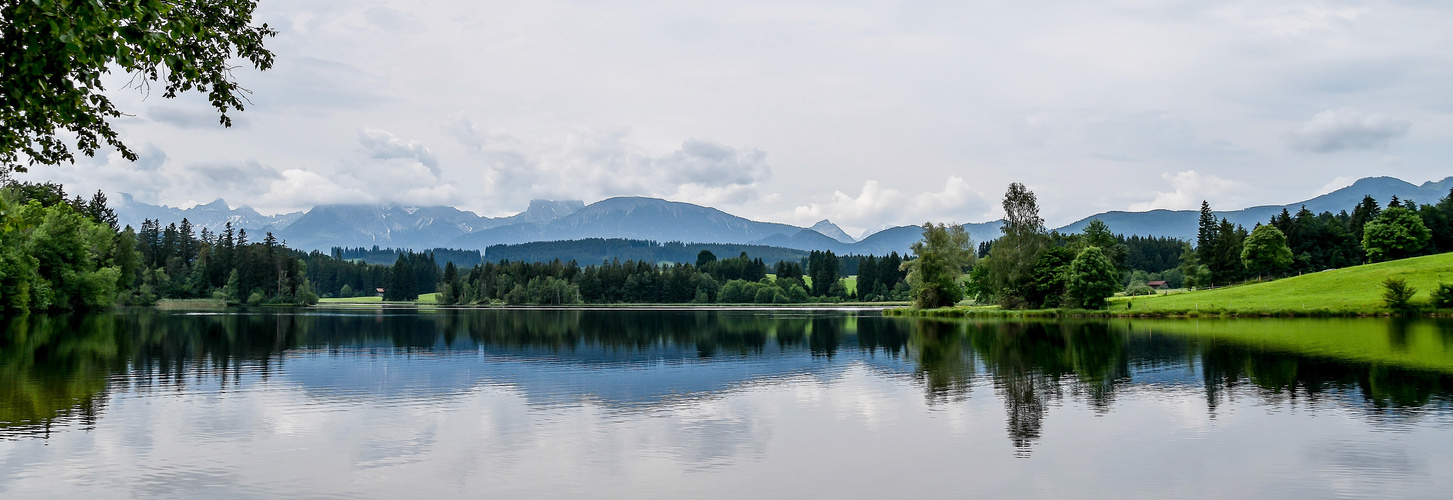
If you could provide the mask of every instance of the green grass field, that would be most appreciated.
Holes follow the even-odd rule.
[[[1389,277],[1403,278],[1418,291],[1414,302],[1425,306],[1429,303],[1431,290],[1440,282],[1453,283],[1453,252],[1326,271],[1255,284],[1150,297],[1118,298],[1111,299],[1111,312],[1154,313],[1224,312],[1242,314],[1366,314],[1386,312],[1381,296],[1383,289],[1382,282]]]
[[[842,278],[844,285],[850,294],[856,293],[857,287],[857,275],[850,275]],[[812,286],[812,278],[808,276],[804,276],[802,279],[807,288]],[[775,280],[777,275],[769,273],[768,276]]]
[[[336,303],[334,304],[343,303],[381,303],[383,302],[381,297],[373,296],[367,296],[363,297],[337,298],[323,298],[319,299],[319,303]]]
[[[379,304],[383,303],[382,298],[377,296],[367,296],[363,297],[339,298],[325,298],[319,299],[319,303],[330,304]],[[438,293],[423,294],[418,296],[417,304],[437,304]]]

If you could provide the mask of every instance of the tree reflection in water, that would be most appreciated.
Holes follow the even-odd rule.
[[[902,319],[843,312],[481,310],[395,311],[231,312],[227,314],[181,314],[142,310],[83,316],[26,316],[10,319],[0,340],[0,436],[45,436],[58,422],[84,429],[94,426],[103,412],[109,390],[141,392],[183,389],[201,379],[224,385],[238,381],[245,370],[266,379],[294,350],[305,349],[345,356],[362,352],[405,353],[479,350],[526,357],[542,354],[581,361],[699,359],[707,362],[809,358],[813,364],[871,362],[880,355],[891,359],[922,387],[929,405],[955,404],[970,397],[975,383],[987,384],[1004,403],[1007,435],[1022,457],[1043,437],[1044,419],[1068,397],[1100,413],[1112,413],[1118,393],[1131,386],[1159,390],[1143,381],[1149,373],[1172,368],[1190,383],[1202,385],[1210,417],[1231,398],[1251,396],[1275,404],[1330,403],[1355,408],[1374,421],[1415,417],[1431,408],[1447,411],[1453,380],[1448,371],[1410,369],[1393,363],[1356,362],[1204,336],[1158,334],[1156,324],[1140,326],[1124,321],[1005,322],[1001,321]],[[1438,349],[1453,350],[1453,323],[1445,320],[1360,320],[1398,350],[1432,349],[1419,335],[1432,336]],[[718,386],[731,387],[750,380],[728,380]]]

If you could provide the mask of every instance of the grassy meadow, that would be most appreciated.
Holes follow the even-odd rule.
[[[1111,298],[1110,312],[1136,314],[1184,314],[1195,312],[1205,314],[1230,313],[1248,315],[1264,314],[1317,315],[1373,314],[1387,311],[1382,300],[1383,281],[1390,277],[1405,278],[1417,291],[1414,302],[1426,306],[1430,301],[1430,294],[1439,282],[1453,283],[1453,253],[1434,255],[1325,271],[1260,283],[1207,290],[1152,296]]]
[[[330,304],[380,304],[384,303],[382,297],[374,296],[366,296],[362,297],[338,298],[325,298],[319,299],[319,303]],[[418,296],[417,302],[412,302],[419,304],[437,304],[438,293],[427,293]],[[403,303],[411,303],[409,302],[400,302]]]
[[[1205,316],[1353,316],[1390,314],[1382,298],[1384,280],[1391,277],[1404,279],[1417,290],[1413,303],[1426,311],[1431,310],[1431,292],[1440,283],[1453,283],[1453,253],[1441,254],[1345,268],[1268,281],[1209,290],[1179,291],[1152,296],[1110,298],[1108,310],[1003,310],[995,306],[960,306],[937,309],[902,308],[885,311],[888,315],[943,317],[1048,317]],[[1439,309],[1438,314],[1451,312]]]

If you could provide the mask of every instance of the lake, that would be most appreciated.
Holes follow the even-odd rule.
[[[1453,487],[1453,321],[1402,319],[1006,321],[884,318],[874,310],[569,310],[255,309],[196,312],[126,310],[87,316],[28,316],[9,321],[0,340],[0,497],[283,497],[778,498],[991,497],[1088,498],[1446,498]]]

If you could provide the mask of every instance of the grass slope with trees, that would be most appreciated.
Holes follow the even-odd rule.
[[[1384,282],[1389,279],[1403,279],[1416,290],[1413,302],[1429,304],[1434,300],[1432,296],[1441,283],[1453,283],[1453,253],[1444,253],[1319,272],[1265,282],[1201,291],[1141,297],[1124,297],[1112,299],[1109,311],[1132,314],[1171,315],[1257,315],[1332,316],[1391,313],[1384,299]]]
[[[1224,219],[1217,221],[1208,203],[1203,202],[1195,248],[1184,242],[1176,273],[1190,292],[1139,298],[1143,294],[1156,295],[1138,271],[1127,270],[1125,238],[1113,236],[1101,221],[1092,221],[1081,234],[1045,233],[1034,195],[1018,183],[1011,184],[1003,203],[1007,215],[1002,236],[987,245],[987,256],[977,262],[961,262],[969,277],[952,283],[938,283],[929,295],[950,297],[956,284],[975,302],[968,307],[951,307],[955,302],[916,300],[913,309],[898,310],[892,314],[960,316],[969,315],[1269,315],[1314,316],[1435,313],[1453,308],[1453,253],[1453,201],[1453,192],[1433,205],[1392,198],[1385,209],[1368,195],[1350,212],[1314,214],[1304,208],[1294,215],[1285,210],[1249,231]],[[923,297],[922,283],[914,283],[913,296]]]

